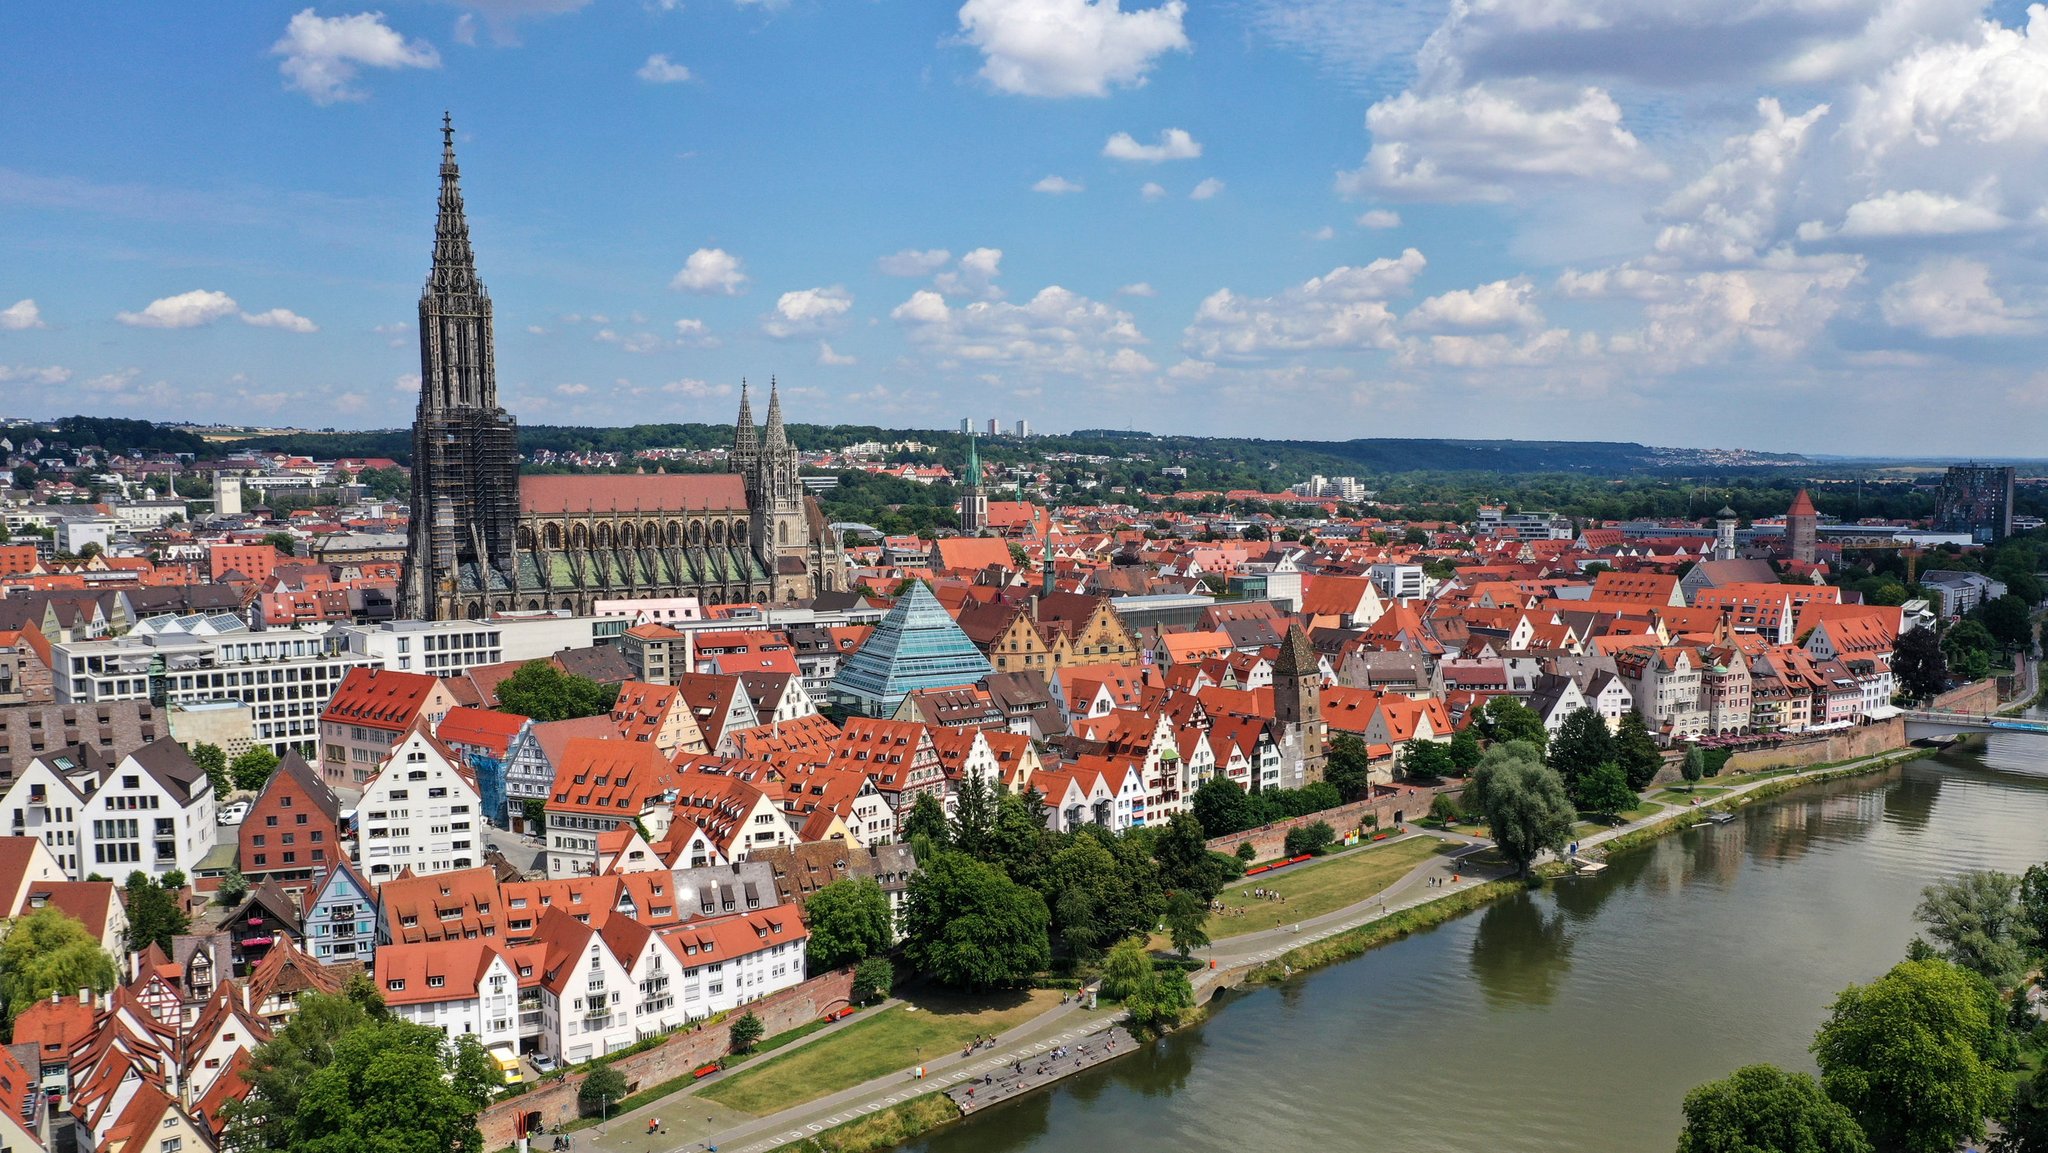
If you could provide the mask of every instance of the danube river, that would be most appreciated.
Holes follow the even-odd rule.
[[[2048,739],[2012,737],[1979,755],[1951,753],[1879,775],[1810,788],[1743,811],[1735,823],[1692,830],[1616,858],[1599,878],[1566,879],[1289,983],[1236,995],[1209,1020],[1096,1072],[942,1130],[912,1148],[930,1153],[1062,1153],[1077,1150],[1243,1153],[1279,1149],[1653,1153],[1675,1147],[1683,1093],[1742,1064],[1764,1061],[1812,1071],[1807,1045],[1839,988],[1877,977],[1904,955],[1920,888],[1943,875],[1971,868],[2018,869],[2048,859]]]

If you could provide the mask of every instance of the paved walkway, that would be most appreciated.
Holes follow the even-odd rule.
[[[762,1117],[750,1117],[683,1093],[669,1097],[605,1124],[602,1134],[592,1129],[574,1134],[576,1150],[594,1149],[609,1153],[687,1153],[715,1148],[724,1153],[756,1153],[790,1143],[914,1098],[1007,1069],[1021,1061],[1034,1062],[1046,1051],[1087,1038],[1122,1016],[1120,1008],[1086,1009],[1083,1000],[1054,1008],[996,1038],[994,1045],[965,1056],[953,1050],[925,1062],[926,1078],[917,1081],[913,1068],[896,1072],[834,1094]],[[649,1117],[663,1119],[664,1134],[646,1132]],[[550,1139],[539,1138],[534,1148],[545,1151]]]

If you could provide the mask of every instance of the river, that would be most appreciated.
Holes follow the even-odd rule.
[[[1921,887],[1944,875],[1970,868],[2020,869],[2048,858],[2048,740],[1998,736],[1980,755],[1951,752],[1878,775],[1813,787],[1743,811],[1736,823],[1692,830],[1616,858],[1598,878],[1566,879],[1285,984],[1233,995],[1211,1018],[1139,1054],[945,1129],[912,1146],[921,1153],[1058,1153],[1079,1150],[1242,1153],[1279,1149],[1653,1153],[1675,1147],[1684,1092],[1743,1064],[1764,1061],[1812,1071],[1807,1047],[1837,990],[1878,976],[1904,955]]]

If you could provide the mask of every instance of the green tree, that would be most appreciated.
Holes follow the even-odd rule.
[[[1947,662],[1957,675],[1967,679],[1982,679],[1989,669],[1993,656],[1998,652],[1999,644],[1983,624],[1975,620],[1965,619],[1950,627],[1941,642]]]
[[[911,811],[904,821],[900,832],[906,842],[920,836],[927,837],[935,848],[947,848],[950,842],[950,829],[940,800],[933,792],[920,792],[915,799]]]
[[[521,800],[521,814],[529,831],[540,831],[545,829],[546,821],[546,798],[530,797]]]
[[[1453,764],[1459,773],[1467,773],[1477,766],[1483,754],[1478,738],[1469,728],[1461,730],[1454,735],[1449,746],[1449,750]]]
[[[1052,857],[1048,880],[1053,923],[1065,948],[1080,959],[1092,958],[1113,941],[1149,930],[1164,910],[1165,894],[1159,882],[1157,862],[1135,838],[1112,838],[1090,826]]]
[[[1142,990],[1154,980],[1155,968],[1142,938],[1133,936],[1121,939],[1110,949],[1102,964],[1102,993],[1115,1000],[1123,1000],[1135,992]]]
[[[1048,909],[1039,893],[1016,884],[997,869],[958,852],[939,851],[909,881],[904,913],[905,956],[913,965],[939,983],[965,989],[985,989],[1014,983],[1050,964]]]
[[[1245,792],[1241,786],[1225,777],[1217,776],[1203,782],[1191,796],[1191,810],[1206,836],[1218,837],[1240,832],[1255,825],[1254,812]]]
[[[247,893],[250,887],[248,881],[236,865],[230,864],[218,883],[216,893],[218,902],[224,905],[232,905],[241,900]]]
[[[216,744],[201,742],[188,746],[188,753],[196,765],[206,772],[216,798],[224,798],[233,791],[233,779],[229,771],[229,762],[224,750]]]
[[[1914,916],[1926,926],[1928,935],[1943,946],[1942,955],[1952,963],[1983,976],[2001,990],[2017,987],[2027,968],[2026,938],[2030,934],[2020,896],[2021,877],[1993,870],[1968,871],[1925,887]]]
[[[1704,750],[1697,744],[1689,744],[1681,762],[1681,776],[1689,783],[1695,783],[1706,774],[1706,760]]]
[[[273,532],[264,535],[258,543],[270,545],[281,555],[287,557],[292,557],[296,555],[297,539],[289,533],[283,532]]]
[[[1546,761],[1565,781],[1568,789],[1578,794],[1582,779],[1601,766],[1615,762],[1617,755],[1614,739],[1602,717],[1593,709],[1581,707],[1568,715],[1557,733],[1551,737],[1546,752]]]
[[[1847,1109],[1829,1098],[1812,1076],[1761,1064],[1739,1068],[1726,1078],[1701,1085],[1687,1094],[1682,1107],[1684,1121],[1677,1153],[1871,1153],[1871,1145]]]
[[[1479,723],[1484,736],[1496,743],[1524,741],[1535,746],[1540,752],[1547,744],[1548,734],[1540,717],[1515,697],[1504,695],[1490,699],[1481,712]]]
[[[1999,1118],[2003,1132],[1991,1143],[1993,1153],[2048,1153],[2048,1066],[2030,1077],[2015,1084],[2011,1102]]]
[[[245,791],[260,791],[277,767],[281,759],[265,745],[253,745],[250,749],[234,758],[229,767],[229,773],[237,789]]]
[[[855,1003],[866,1004],[888,995],[894,984],[894,971],[889,959],[881,956],[872,956],[862,960],[855,968],[850,997]]]
[[[990,845],[996,817],[996,801],[994,793],[986,778],[976,773],[967,773],[960,782],[956,798],[955,815],[949,826],[951,848],[984,861],[991,860]]]
[[[1430,819],[1445,827],[1460,821],[1463,815],[1459,801],[1448,793],[1439,793],[1433,798],[1429,812]]]
[[[1284,839],[1284,850],[1289,857],[1304,855],[1323,855],[1335,841],[1335,832],[1327,822],[1317,821],[1310,824],[1289,830]]]
[[[1923,699],[1934,697],[1946,689],[1949,672],[1940,641],[1931,629],[1915,628],[1900,634],[1895,640],[1892,667],[1901,691],[1908,697]]]
[[[129,923],[125,942],[130,952],[140,951],[153,942],[168,955],[173,937],[188,932],[191,918],[185,911],[175,888],[160,884],[139,870],[130,873],[124,886],[124,902]]]
[[[1639,793],[1648,788],[1663,765],[1663,756],[1654,738],[1638,713],[1631,709],[1624,713],[1615,737],[1615,759],[1622,769],[1630,789]]]
[[[750,1011],[732,1022],[728,1034],[730,1046],[733,1052],[743,1054],[751,1052],[761,1039],[765,1031],[765,1026],[758,1016]]]
[[[1191,892],[1183,890],[1172,893],[1167,899],[1163,919],[1173,946],[1184,959],[1193,949],[1207,946],[1211,939],[1205,928],[1210,909]]]
[[[1523,873],[1542,850],[1561,853],[1567,844],[1576,812],[1559,775],[1541,762],[1540,748],[1527,742],[1515,741],[1491,747],[1474,771],[1465,806],[1482,814],[1501,853]]]
[[[2018,649],[2032,642],[2031,608],[2027,602],[2009,594],[1986,603],[1978,612],[1985,628],[2000,645],[2007,649]]]
[[[1417,740],[1408,743],[1401,761],[1401,768],[1409,778],[1434,782],[1457,771],[1452,752],[1447,743]]]
[[[1362,739],[1351,733],[1340,733],[1329,741],[1326,760],[1324,779],[1336,788],[1343,802],[1349,803],[1365,797],[1370,793],[1370,754]]]
[[[2022,942],[2032,955],[2039,956],[2048,952],[2048,865],[2033,865],[2021,875],[2018,897],[2021,909]]]
[[[1985,1059],[1994,1038],[1990,1013],[1971,974],[1943,960],[1904,961],[1871,985],[1847,987],[1837,998],[1812,1047],[1828,1094],[1849,1109],[1875,1147],[1885,1153],[1950,1153],[1963,1140],[1976,1138],[2004,1095],[2004,1077]]]
[[[51,905],[16,920],[0,945],[0,998],[4,998],[6,1015],[9,1022],[27,1006],[53,993],[69,993],[86,987],[98,992],[110,991],[119,980],[115,963],[84,924]]]
[[[624,1075],[608,1062],[600,1062],[592,1068],[578,1089],[578,1102],[584,1115],[604,1115],[627,1095],[627,1085]]]
[[[1597,766],[1580,779],[1575,800],[1581,810],[1610,821],[1616,819],[1619,813],[1633,807],[1637,801],[1637,794],[1630,790],[1620,767],[1611,761]]]
[[[585,677],[565,673],[548,660],[534,660],[524,664],[500,684],[498,690],[498,710],[530,718],[540,722],[595,716],[609,712],[616,698],[617,690]]]
[[[242,1149],[291,1149],[303,1090],[315,1071],[332,1063],[336,1043],[349,1032],[367,1025],[373,1018],[371,1006],[382,1009],[372,985],[367,1001],[359,996],[306,993],[299,1000],[296,1013],[269,1040],[253,1049],[243,1078],[253,1089],[243,1100],[228,1102],[223,1108],[228,1147]]]
[[[809,930],[807,953],[810,968],[814,973],[851,964],[882,952],[890,944],[892,915],[888,896],[874,879],[866,877],[845,877],[818,889],[805,903],[805,920]]]
[[[1151,1030],[1162,1030],[1178,1024],[1193,1004],[1193,992],[1186,973],[1177,969],[1162,973],[1155,972],[1152,983],[1125,998],[1124,1005],[1133,1023]]]
[[[1248,840],[1239,843],[1235,852],[1238,859],[1248,865],[1256,859],[1257,853],[1254,843]]]
[[[1237,870],[1235,860],[1207,850],[1204,828],[1191,813],[1181,812],[1174,815],[1157,835],[1153,843],[1153,854],[1159,865],[1160,884],[1169,891],[1186,890],[1194,893],[1204,903],[1214,899]]]

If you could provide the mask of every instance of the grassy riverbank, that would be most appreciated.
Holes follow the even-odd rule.
[[[938,1127],[958,1119],[963,1115],[951,1099],[942,1092],[935,1092],[833,1128],[785,1147],[803,1153],[873,1153],[905,1144]]]
[[[1474,886],[1295,949],[1248,971],[1247,982],[1279,982],[1300,971],[1355,958],[1375,947],[1436,925],[1527,888],[1523,880],[1507,879]],[[1932,754],[1935,750],[1906,748],[1848,767],[1824,769],[1804,776],[1787,775],[1740,794],[1709,804],[1674,812],[1669,819],[1607,840],[1596,847],[1606,856],[1623,853],[1704,823],[1711,812],[1730,811],[1775,798],[1805,786],[1877,772]],[[1539,878],[1560,875],[1564,868],[1556,863],[1534,870]],[[1782,775],[1776,770],[1754,775],[1768,778]]]
[[[1324,863],[1306,864],[1236,882],[1222,894],[1223,911],[1210,917],[1206,931],[1217,941],[1319,916],[1351,905],[1392,885],[1419,864],[1443,850],[1448,843],[1439,838],[1425,836],[1400,840],[1354,852]],[[1250,889],[1261,889],[1285,895],[1285,903],[1240,894]]]

